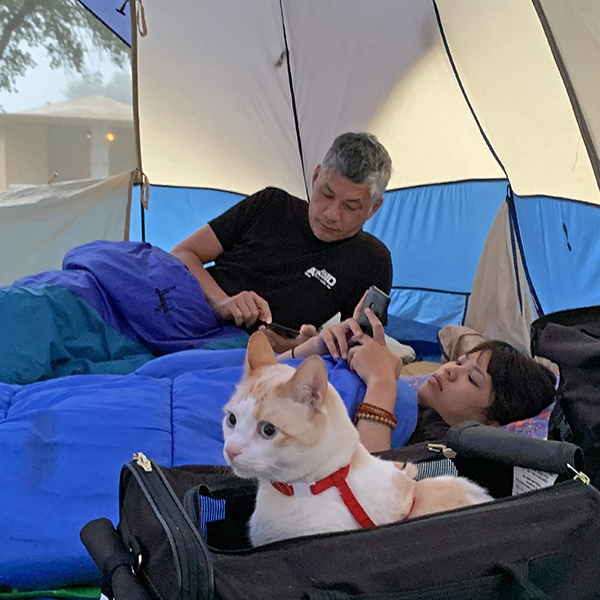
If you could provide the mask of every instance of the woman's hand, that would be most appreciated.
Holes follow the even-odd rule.
[[[394,385],[398,378],[402,369],[403,364],[401,358],[393,354],[386,346],[379,343],[368,336],[363,334],[357,341],[357,344],[349,350],[347,361],[350,369],[358,374],[367,386],[377,383],[394,381]]]
[[[328,353],[333,357],[347,359],[350,345],[364,335],[360,327],[354,318],[349,318],[342,322],[323,329],[319,334],[319,354],[324,354]]]
[[[339,358],[348,359],[348,353],[350,348],[364,338],[372,339],[365,335],[358,323],[368,292],[368,289],[364,294],[354,310],[352,318],[347,319],[341,323],[324,329],[320,334],[321,339],[326,349],[323,353],[327,351],[335,358]],[[385,335],[383,326],[378,318],[368,307],[365,311],[373,329],[373,339],[378,343],[385,346]]]
[[[347,361],[350,369],[359,375],[367,387],[367,394],[373,397],[369,402],[393,411],[396,395],[396,383],[403,366],[401,358],[392,353],[386,345],[383,327],[379,319],[368,307],[365,311],[373,329],[373,338],[364,334],[353,339],[356,343],[349,351]]]

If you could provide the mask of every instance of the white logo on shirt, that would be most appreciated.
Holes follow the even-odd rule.
[[[324,269],[317,269],[316,267],[312,267],[305,271],[305,275],[310,278],[314,277],[329,289],[335,286],[337,281],[335,277],[329,273]]]

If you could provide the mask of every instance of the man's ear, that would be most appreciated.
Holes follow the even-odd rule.
[[[314,186],[319,175],[321,169],[321,165],[317,165],[317,166],[314,171],[312,177],[312,185],[314,188]]]
[[[379,209],[381,206],[383,202],[383,197],[382,197],[373,204],[368,213],[367,220],[371,218]]]

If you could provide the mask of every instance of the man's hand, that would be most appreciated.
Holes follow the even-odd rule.
[[[262,326],[258,329],[263,332],[267,337],[274,351],[279,354],[287,351],[298,346],[308,340],[308,339],[317,335],[316,326],[305,324],[300,327],[300,334],[295,338],[290,338],[282,336],[278,334],[267,326]]]
[[[233,296],[228,297],[223,300],[216,302],[212,306],[216,313],[225,320],[233,319],[236,325],[250,327],[258,320],[268,323],[272,321],[271,312],[268,303],[264,299],[254,292],[250,291],[243,291]]]

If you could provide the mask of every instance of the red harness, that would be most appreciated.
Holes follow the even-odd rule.
[[[332,487],[336,487],[339,491],[342,499],[359,525],[364,528],[375,527],[376,525],[368,515],[360,504],[351,490],[346,480],[351,465],[346,465],[330,475],[310,485],[303,483],[290,484],[279,482],[272,482],[272,486],[281,493],[287,496],[291,496],[295,495],[301,496],[316,495]]]

